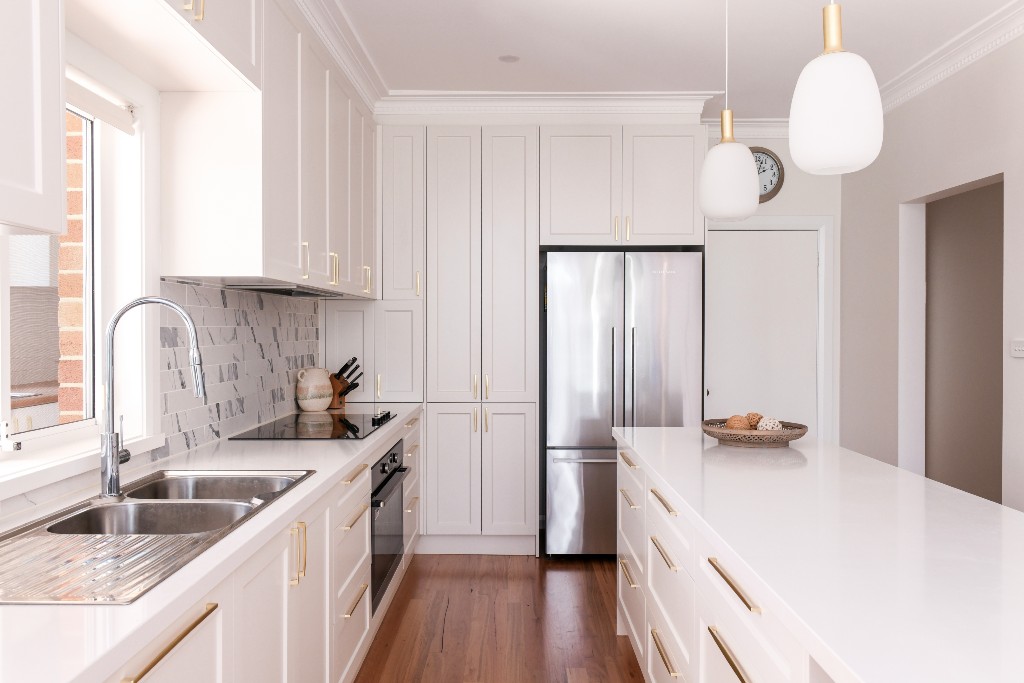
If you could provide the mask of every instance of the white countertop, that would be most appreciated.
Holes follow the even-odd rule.
[[[132,654],[152,641],[173,620],[206,595],[277,534],[285,530],[304,509],[329,492],[356,463],[384,454],[406,431],[405,424],[412,413],[420,410],[419,404],[389,405],[397,416],[364,440],[308,441],[219,441],[191,452],[155,462],[150,468],[132,470],[131,480],[161,469],[311,469],[317,471],[131,605],[0,605],[0,681],[7,683],[30,681],[89,683],[106,680]],[[37,518],[55,511],[51,508],[40,508]]]
[[[780,616],[808,651],[836,680],[858,680],[867,683],[1024,681],[1024,514],[848,450],[806,438],[785,449],[743,449],[722,446],[696,428],[616,428],[614,436],[634,449],[645,467],[688,503],[702,521],[756,573],[792,613]]]

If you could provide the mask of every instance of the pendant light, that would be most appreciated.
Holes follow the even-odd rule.
[[[833,1],[823,9],[824,52],[806,65],[800,75],[792,98],[789,122],[790,149],[794,162],[805,172],[820,175],[831,175],[853,172],[869,166],[879,155],[883,138],[883,113],[879,88],[870,65],[861,56],[842,50],[841,6]]]
[[[700,176],[698,198],[701,210],[708,219],[723,221],[741,220],[753,215],[759,204],[759,185],[757,167],[750,149],[745,145],[735,141],[733,133],[733,113],[728,104],[729,47],[728,0],[726,4],[726,72],[725,107],[721,113],[721,141],[709,151],[704,161]]]

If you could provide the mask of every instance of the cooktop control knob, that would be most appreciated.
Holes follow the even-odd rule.
[[[390,468],[389,469],[389,464],[385,462],[380,465],[380,473],[382,474],[386,474],[389,472]]]

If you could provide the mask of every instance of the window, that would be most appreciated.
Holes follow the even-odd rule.
[[[12,435],[90,419],[94,417],[95,387],[93,353],[94,306],[93,267],[94,226],[93,121],[88,117],[69,108],[65,115],[67,194],[67,231],[62,236],[16,235],[9,238],[8,262],[11,406],[9,421]]]

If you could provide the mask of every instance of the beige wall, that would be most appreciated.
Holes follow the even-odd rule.
[[[1003,183],[999,183],[926,204],[927,299],[926,384],[926,473],[928,477],[999,503],[1002,497],[1002,379]]]
[[[1024,240],[1024,87],[1024,40],[1015,40],[893,110],[886,117],[885,143],[879,159],[866,170],[842,177],[841,309],[841,444],[895,465],[897,461],[898,285],[898,247],[899,203],[916,201],[973,181],[1004,173],[1004,247],[1005,261],[1002,352],[1004,425],[1003,502],[1024,509],[1024,430],[1010,428],[1024,416],[1024,360],[1008,358],[1008,339],[1024,335]]]

